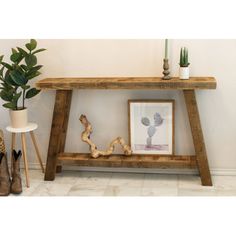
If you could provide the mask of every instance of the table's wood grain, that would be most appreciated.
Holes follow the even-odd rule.
[[[56,164],[59,162],[84,166],[122,167],[165,168],[198,168],[200,173],[202,184],[206,186],[212,186],[211,178],[200,121],[194,90],[203,89],[216,89],[216,81],[214,77],[192,77],[188,80],[181,80],[175,77],[170,80],[164,80],[160,77],[105,77],[83,78],[48,78],[40,81],[35,85],[40,89],[50,89],[57,90],[50,140],[45,177],[45,180],[55,180]],[[196,156],[177,156],[173,155],[167,156],[144,156],[132,155],[132,157],[124,157],[121,155],[112,155],[109,159],[103,158],[94,159],[90,158],[89,154],[69,153],[64,153],[65,140],[69,115],[69,110],[72,92],[73,89],[131,89],[175,90],[183,90],[187,107],[190,124],[194,141]]]
[[[196,156],[186,155],[169,155],[164,156],[160,155],[137,155],[133,154],[132,156],[126,156],[119,154],[113,154],[108,157],[100,157],[95,159],[91,157],[91,154],[87,153],[60,153],[58,157],[59,161],[65,164],[74,165],[84,166],[105,167],[120,167],[143,168],[189,168],[194,169],[192,168],[197,168]]]
[[[170,80],[164,80],[160,77],[100,77],[86,78],[79,77],[81,78],[49,78],[41,80],[36,83],[36,87],[39,89],[69,90],[76,89],[162,89],[171,90],[208,89],[216,89],[216,81],[214,77],[192,77],[188,80],[180,80],[179,78],[175,77]]]

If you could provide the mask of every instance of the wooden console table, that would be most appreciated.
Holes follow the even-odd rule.
[[[40,89],[51,89],[56,90],[55,102],[48,151],[45,176],[45,180],[54,180],[56,171],[60,172],[61,168],[61,164],[74,164],[82,166],[113,167],[126,167],[171,168],[198,168],[201,179],[202,185],[208,186],[212,186],[212,182],[208,162],[200,120],[195,94],[195,90],[200,89],[216,89],[216,80],[212,77],[193,77],[188,80],[182,80],[175,78],[168,80],[163,80],[158,77],[103,77],[97,78],[48,78],[40,81],[35,85]],[[184,95],[186,105],[194,143],[195,151],[195,155],[171,155],[167,156],[155,155],[133,155],[130,157],[115,154],[108,157],[101,157],[97,159],[90,158],[90,154],[80,153],[66,153],[64,152],[70,109],[72,94],[72,89],[121,89],[170,90],[182,90]]]

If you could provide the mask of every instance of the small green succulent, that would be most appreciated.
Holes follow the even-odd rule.
[[[190,63],[188,61],[188,49],[186,47],[182,47],[180,53],[180,61],[179,63],[180,67],[188,67]]]
[[[37,65],[37,57],[34,55],[47,49],[40,48],[42,49],[37,49],[37,40],[31,39],[29,43],[25,44],[26,49],[18,47],[16,49],[12,48],[12,53],[10,57],[11,63],[4,62],[3,59],[4,56],[0,56],[0,95],[1,99],[7,102],[3,104],[3,107],[10,109],[15,110],[25,109],[25,99],[29,99],[37,95],[40,91],[35,88],[31,88],[31,87],[28,83],[30,80],[42,74],[38,71],[42,68],[42,65]],[[22,98],[22,103],[19,107],[18,103],[20,98]]]

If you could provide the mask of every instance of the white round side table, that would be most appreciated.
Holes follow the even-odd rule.
[[[13,159],[13,155],[12,153],[15,148],[16,138],[16,134],[19,133],[21,134],[22,150],[23,157],[25,170],[26,182],[26,186],[29,187],[30,187],[29,179],[28,164],[27,158],[26,143],[26,138],[25,133],[27,133],[29,132],[35,149],[37,156],[39,162],[43,173],[44,173],[44,169],[40,153],[36,140],[35,136],[33,131],[37,129],[38,127],[39,126],[35,123],[28,123],[28,125],[26,127],[22,128],[14,128],[10,126],[6,127],[6,130],[11,133],[12,133],[11,152],[11,156]],[[11,164],[11,168],[12,168],[12,164]],[[12,161],[10,162],[13,163]]]

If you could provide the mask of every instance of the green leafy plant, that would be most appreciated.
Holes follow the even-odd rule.
[[[28,82],[41,74],[39,71],[42,67],[42,65],[37,65],[37,59],[36,54],[46,50],[42,48],[37,50],[37,40],[31,39],[29,43],[25,44],[25,49],[18,47],[16,49],[12,48],[12,53],[10,57],[11,63],[4,62],[3,59],[4,56],[0,56],[0,96],[6,103],[3,104],[3,107],[15,110],[25,109],[25,100],[34,97],[41,91],[31,87]],[[18,104],[20,97],[22,100],[20,107]]]
[[[180,53],[180,61],[179,63],[180,67],[188,67],[190,63],[188,61],[188,49],[186,47],[182,47]]]

